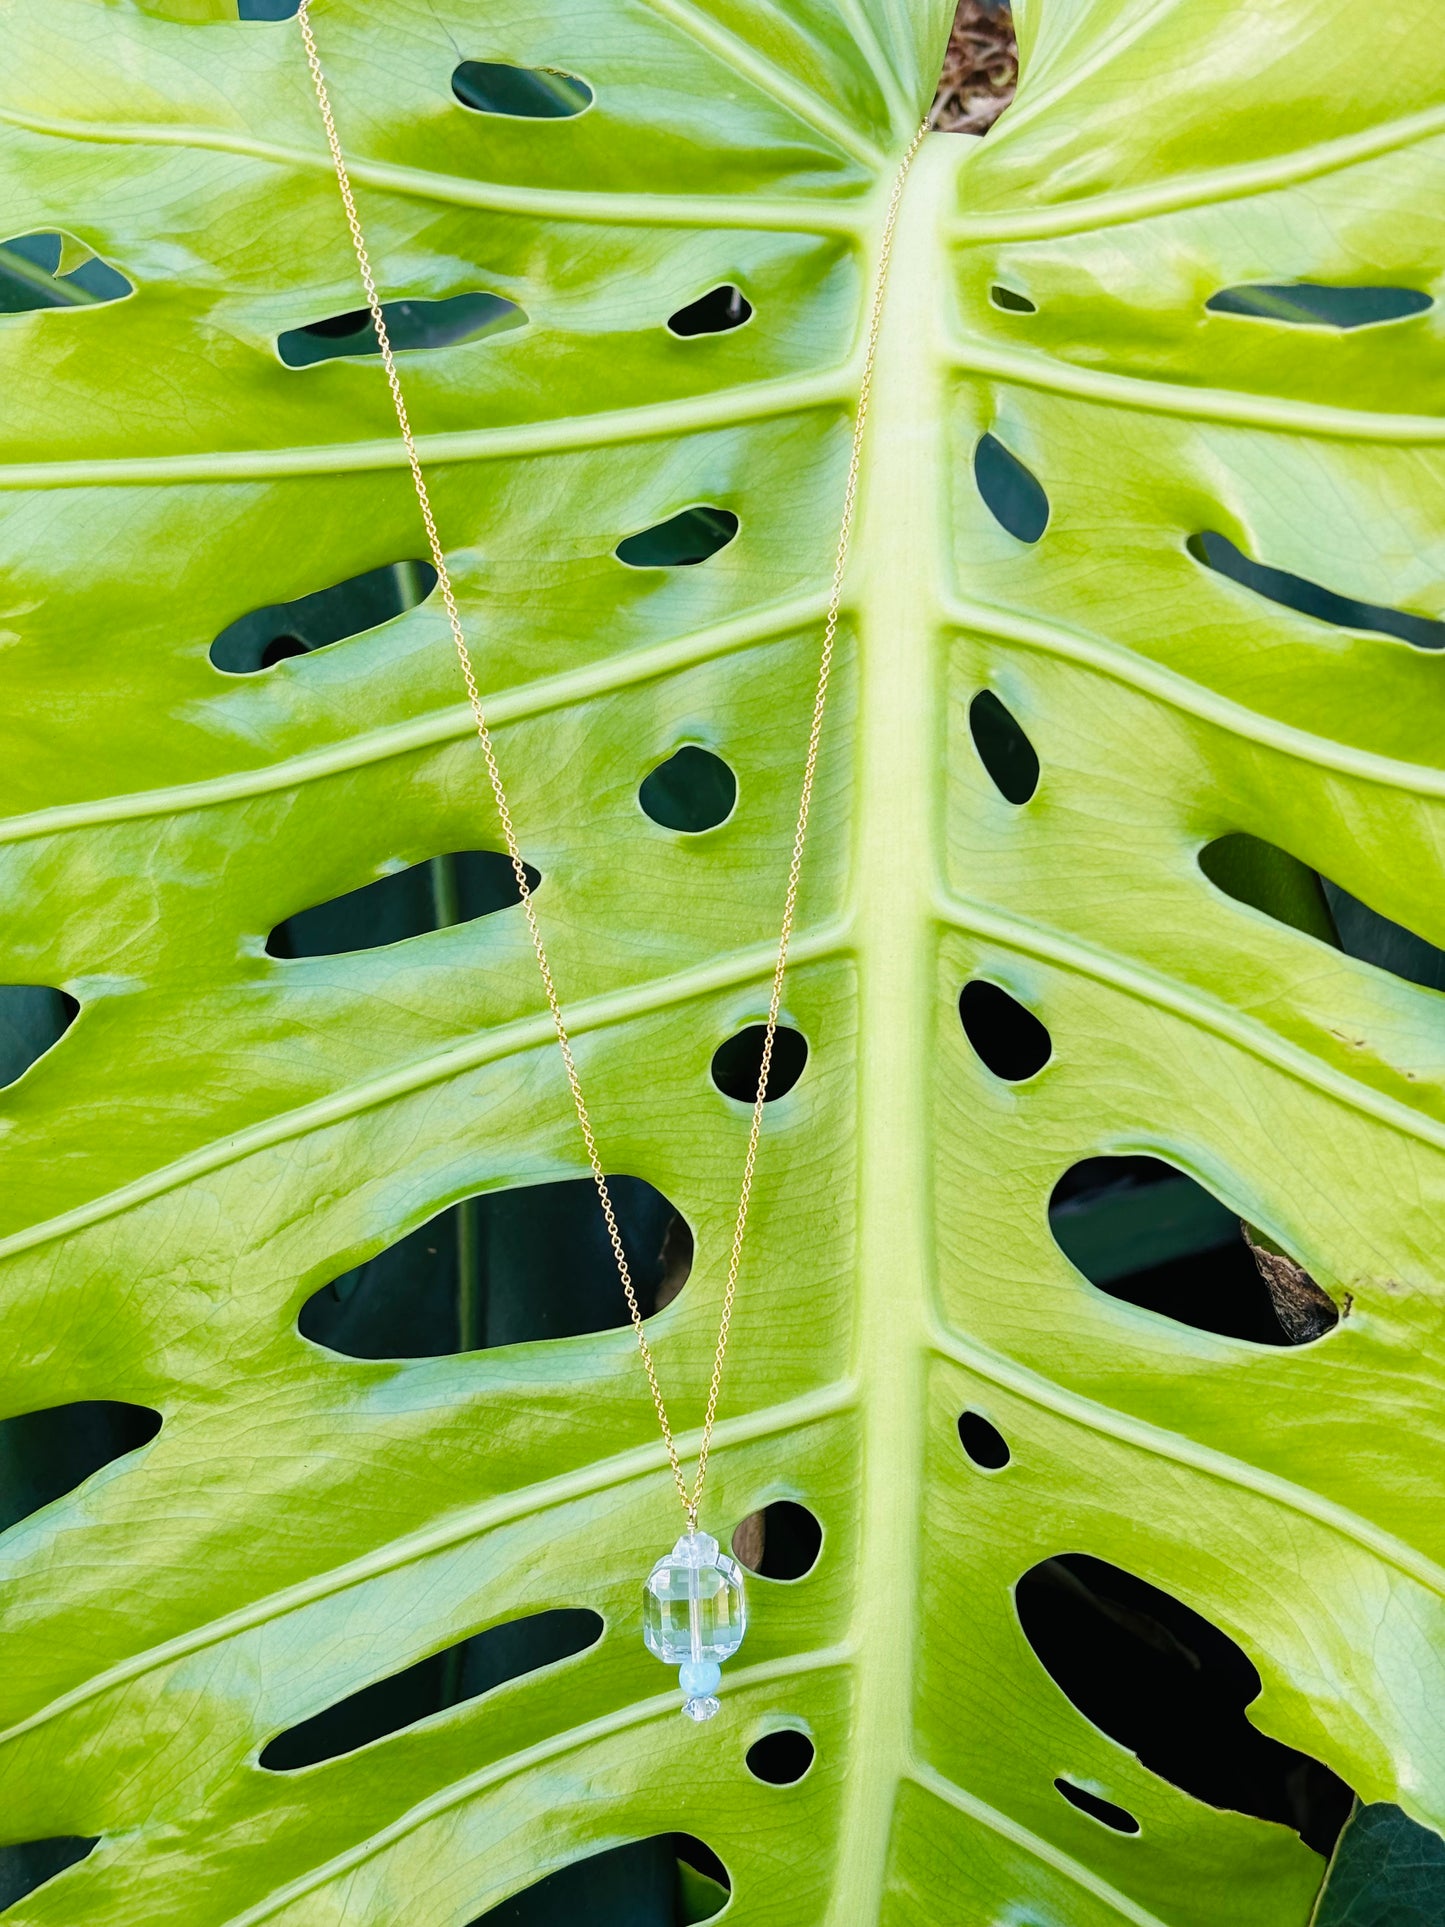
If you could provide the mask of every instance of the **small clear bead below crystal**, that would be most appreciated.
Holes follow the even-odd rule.
[[[683,1702],[682,1712],[693,1720],[699,1722],[712,1718],[720,1709],[720,1702],[714,1695],[688,1698]]]

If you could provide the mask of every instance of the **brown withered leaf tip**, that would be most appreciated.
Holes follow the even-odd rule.
[[[1016,40],[1008,6],[996,0],[960,0],[930,121],[938,130],[985,135],[1013,98],[1017,82],[1018,59]]]
[[[731,1545],[734,1555],[750,1570],[757,1571],[761,1565],[765,1547],[765,1514],[759,1511],[748,1515],[739,1524],[732,1536]]]
[[[1286,1255],[1269,1250],[1258,1241],[1246,1222],[1242,1229],[1258,1269],[1267,1288],[1279,1323],[1292,1344],[1306,1343],[1323,1335],[1339,1322],[1340,1312],[1334,1301],[1302,1266]]]
[[[661,1275],[652,1309],[654,1313],[661,1311],[677,1297],[691,1272],[694,1255],[694,1242],[690,1228],[680,1214],[675,1214],[667,1225],[660,1253]]]

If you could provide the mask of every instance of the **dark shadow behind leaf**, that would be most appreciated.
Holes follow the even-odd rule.
[[[98,1843],[98,1837],[62,1836],[0,1848],[0,1911],[6,1910],[70,1867],[85,1859]]]
[[[730,1894],[725,1871],[705,1844],[691,1836],[662,1834],[590,1855],[559,1869],[475,1919],[469,1927],[693,1927],[718,1915]]]

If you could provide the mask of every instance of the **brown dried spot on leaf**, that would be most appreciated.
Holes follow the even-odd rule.
[[[671,1218],[665,1232],[660,1254],[663,1271],[656,1292],[653,1311],[658,1313],[675,1299],[690,1275],[694,1256],[693,1232],[679,1212]]]
[[[745,1517],[733,1532],[731,1544],[734,1555],[752,1572],[760,1569],[764,1555],[766,1523],[764,1512],[758,1511]]]
[[[1308,1343],[1332,1329],[1339,1322],[1340,1312],[1334,1301],[1302,1266],[1277,1248],[1252,1226],[1242,1223],[1243,1234],[1270,1296],[1279,1323],[1292,1344]]]
[[[960,0],[929,122],[937,130],[984,135],[1014,98],[1018,72],[1017,45],[1007,0]]]

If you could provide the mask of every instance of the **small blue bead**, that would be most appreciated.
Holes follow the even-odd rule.
[[[703,1698],[715,1692],[720,1683],[721,1676],[720,1667],[714,1663],[702,1661],[683,1662],[679,1670],[679,1683],[682,1691],[688,1698]]]

